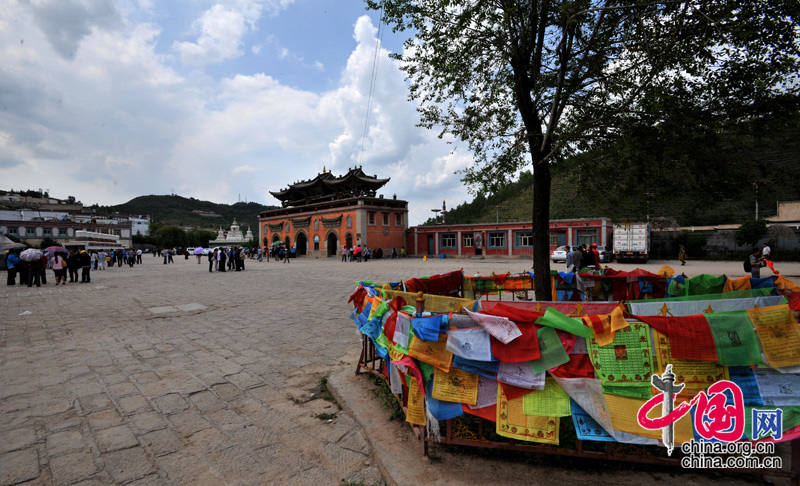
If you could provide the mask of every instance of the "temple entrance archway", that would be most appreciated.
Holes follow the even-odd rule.
[[[346,244],[347,248],[351,248],[353,245],[353,234],[348,232],[345,237],[345,246]]]
[[[327,252],[327,256],[336,256],[339,245],[338,244],[338,240],[337,236],[335,232],[330,232],[327,237],[326,242]]]
[[[298,256],[307,255],[308,239],[305,233],[299,232],[296,237],[296,255]]]
[[[276,233],[277,234],[273,234],[272,241],[273,242],[278,241],[280,240],[280,236]]]

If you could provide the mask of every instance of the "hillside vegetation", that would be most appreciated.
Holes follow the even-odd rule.
[[[601,154],[589,154],[554,165],[550,207],[552,219],[607,217],[615,221],[625,220],[640,221],[662,217],[676,220],[680,226],[727,224],[737,224],[755,217],[756,197],[758,193],[759,218],[765,218],[777,215],[777,202],[800,200],[800,179],[797,174],[800,157],[800,126],[797,121],[777,133],[764,130],[748,137],[724,137],[714,145],[696,142],[677,156],[675,149],[665,155],[673,158],[659,162],[645,154],[630,155],[641,147],[618,146]],[[473,201],[459,205],[447,213],[447,223],[476,223],[502,221],[531,221],[532,175],[525,171],[518,179],[504,186],[494,194],[477,193]],[[435,220],[430,219],[424,224],[433,224]]]
[[[170,225],[200,228],[212,228],[217,229],[221,226],[227,230],[235,217],[245,233],[249,225],[257,232],[258,220],[258,214],[263,211],[276,208],[252,202],[239,202],[232,205],[222,204],[174,195],[149,195],[135,198],[123,204],[112,206],[101,206],[97,212],[101,214],[111,214],[115,212],[128,215],[151,215],[151,221]],[[199,210],[220,215],[222,217],[214,217],[202,216],[192,211]]]

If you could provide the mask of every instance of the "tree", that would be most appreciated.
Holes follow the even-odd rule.
[[[757,220],[748,220],[742,223],[736,232],[736,239],[737,243],[752,246],[757,244],[759,240],[766,236],[767,232],[767,221],[763,219],[759,219]]]
[[[156,231],[153,236],[159,247],[164,248],[168,248],[185,247],[187,242],[187,237],[186,233],[182,228],[175,226],[163,226]]]
[[[714,105],[708,95],[723,88],[748,100],[771,95],[794,84],[785,81],[796,73],[797,31],[797,6],[794,2],[662,1],[627,3],[617,0],[365,0],[369,8],[382,10],[382,20],[398,31],[412,30],[414,36],[406,41],[404,53],[395,55],[410,81],[410,96],[420,102],[421,125],[467,142],[475,157],[475,164],[466,170],[464,182],[492,193],[527,166],[533,168],[533,262],[537,300],[550,299],[549,240],[551,165],[571,154],[588,151],[596,145],[618,139],[622,128],[643,124],[642,113],[654,113],[665,92],[690,98],[695,106]],[[591,185],[599,182],[585,177],[580,185]]]

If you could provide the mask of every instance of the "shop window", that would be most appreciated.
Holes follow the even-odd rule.
[[[471,232],[467,234],[463,234],[462,239],[462,246],[465,247],[470,247],[474,246],[474,236]]]
[[[489,232],[488,235],[489,242],[488,247],[491,248],[507,248],[506,241],[506,232]]]
[[[456,248],[456,233],[443,233],[441,236],[441,248]]]
[[[515,231],[515,248],[529,248],[533,246],[533,231]]]

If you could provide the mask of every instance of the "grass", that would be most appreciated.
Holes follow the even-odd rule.
[[[405,420],[405,415],[400,404],[397,399],[391,391],[386,381],[376,376],[372,375],[369,377],[376,386],[377,387],[369,391],[383,401],[383,408],[390,411],[390,414],[388,420],[391,421],[396,419]]]
[[[315,414],[315,418],[322,420],[332,420],[337,418],[337,413],[321,413],[316,415]]]

